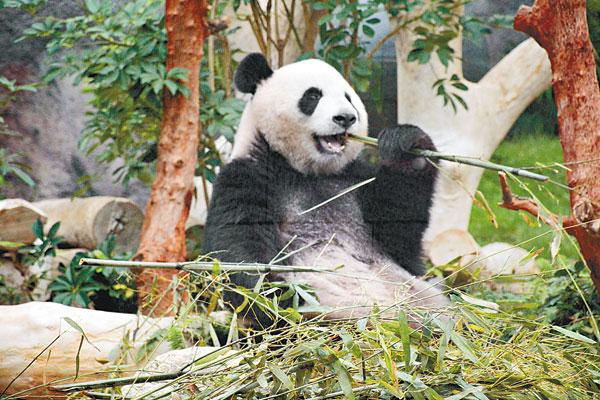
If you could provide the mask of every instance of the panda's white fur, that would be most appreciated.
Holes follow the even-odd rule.
[[[355,116],[357,120],[347,131],[347,133],[366,135],[368,130],[368,117],[364,106],[358,95],[338,71],[325,62],[313,58],[287,65],[275,71],[271,77],[258,84],[255,94],[243,112],[232,153],[232,159],[248,156],[258,132],[262,133],[267,141],[274,150],[285,156],[289,163],[297,170],[304,173],[324,174],[337,173],[357,157],[363,147],[361,143],[356,141],[346,141],[344,152],[337,154],[320,153],[314,144],[312,135],[323,136],[341,133],[345,131],[331,119],[333,115],[350,114]],[[312,115],[305,115],[298,109],[298,102],[308,85],[320,88],[323,95]],[[351,98],[348,102],[346,95]]]

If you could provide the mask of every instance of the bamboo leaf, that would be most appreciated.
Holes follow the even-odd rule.
[[[83,338],[93,347],[98,351],[100,351],[100,349],[93,344],[87,337],[84,331],[79,324],[78,325],[75,321],[68,317],[64,317],[63,319],[72,327],[82,334]]]
[[[267,367],[273,374],[288,390],[292,390],[294,389],[294,385],[293,384],[289,378],[281,368],[280,368],[276,365],[272,363],[267,363]]]
[[[580,334],[576,332],[568,330],[564,328],[557,326],[552,326],[552,329],[570,338],[589,344],[594,344],[598,343],[594,340]]]
[[[410,329],[408,323],[407,317],[404,311],[400,311],[398,319],[399,323],[399,331],[402,343],[404,358],[405,370],[409,371],[410,367],[411,353],[410,342],[411,344],[410,335]]]
[[[450,339],[461,351],[466,358],[471,362],[476,363],[478,359],[475,354],[476,351],[473,344],[459,334],[455,331],[450,332]]]

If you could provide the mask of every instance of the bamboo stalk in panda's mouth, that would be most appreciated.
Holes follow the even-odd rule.
[[[441,159],[452,162],[503,172],[540,181],[546,181],[549,179],[547,176],[535,173],[522,169],[498,164],[474,158],[454,155],[449,155],[434,151],[421,149],[414,149],[409,152],[414,155],[428,158]],[[378,146],[378,139],[366,136],[353,134],[348,134],[348,138],[373,146]]]

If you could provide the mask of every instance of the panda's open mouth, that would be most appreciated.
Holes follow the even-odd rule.
[[[319,135],[313,134],[314,139],[318,150],[323,153],[333,154],[337,154],[342,153],[345,148],[347,139],[347,134],[345,131],[344,133],[331,135]]]

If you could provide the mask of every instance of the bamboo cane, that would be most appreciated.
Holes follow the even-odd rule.
[[[290,266],[255,263],[235,263],[191,261],[189,262],[143,262],[133,261],[111,260],[87,258],[80,258],[79,265],[123,267],[128,268],[170,269],[194,271],[206,271],[211,272],[217,270],[232,272],[266,273],[271,272],[332,272],[341,267],[341,264],[331,268],[304,266]]]
[[[547,176],[535,173],[522,169],[498,164],[478,159],[453,155],[449,155],[434,151],[419,149],[414,149],[409,152],[414,155],[429,158],[443,159],[449,161],[497,171],[500,171],[511,174],[544,182],[549,179]],[[348,134],[349,138],[369,145],[376,146],[378,145],[378,139],[365,136],[353,134]]]

